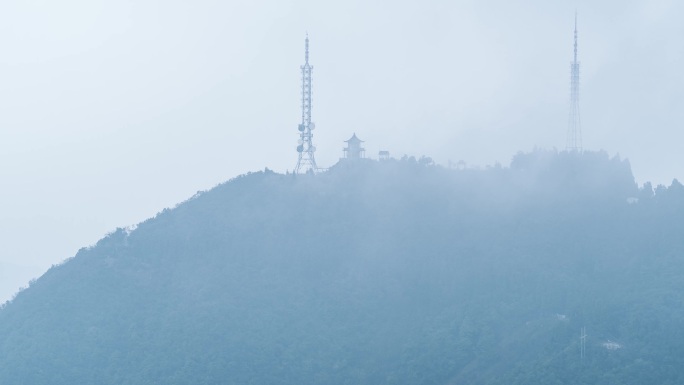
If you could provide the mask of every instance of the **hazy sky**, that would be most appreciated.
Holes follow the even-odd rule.
[[[342,154],[343,142],[355,132],[364,141],[369,157],[387,149],[393,156],[426,154],[442,164],[463,159],[470,165],[507,164],[516,151],[543,148],[564,148],[568,117],[569,78],[574,10],[579,12],[583,140],[585,149],[603,149],[630,159],[638,182],[670,183],[674,177],[684,180],[683,122],[684,114],[684,3],[675,0],[611,1],[376,1],[349,0],[334,2],[295,0],[224,1],[124,0],[3,0],[0,9],[0,302],[10,297],[19,285],[117,228],[135,224],[176,203],[241,173],[269,168],[282,172],[295,168],[299,118],[300,74],[305,33],[309,31],[314,72],[314,118],[318,164],[330,167]]]

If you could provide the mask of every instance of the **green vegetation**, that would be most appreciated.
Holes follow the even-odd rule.
[[[475,384],[684,384],[684,187],[675,180],[670,187],[636,186],[628,162],[599,153],[572,154],[537,151],[516,156],[507,168],[451,170],[432,165],[428,158],[341,163],[325,174],[292,176],[265,171],[242,176],[201,194],[140,224],[134,231],[120,229],[45,274],[0,311],[0,384],[13,384]],[[587,328],[587,358],[580,360],[580,327]]]

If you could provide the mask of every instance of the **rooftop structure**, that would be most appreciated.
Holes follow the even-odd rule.
[[[349,140],[345,141],[347,143],[347,147],[343,149],[346,159],[360,159],[365,157],[365,149],[360,146],[364,142],[358,138],[354,133],[352,137]]]

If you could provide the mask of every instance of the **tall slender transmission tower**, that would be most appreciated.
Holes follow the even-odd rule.
[[[571,103],[567,136],[566,150],[573,152],[582,152],[582,139],[579,101],[580,64],[578,61],[578,43],[577,20],[577,13],[575,13],[574,46],[574,54],[573,61],[571,64],[571,72],[570,101]]]
[[[312,140],[315,124],[311,121],[312,99],[312,74],[313,68],[309,63],[309,38],[307,33],[305,41],[305,64],[301,66],[302,78],[302,89],[301,93],[302,107],[302,120],[298,127],[300,133],[300,137],[297,148],[298,156],[298,160],[294,172],[296,173],[317,172],[317,167],[314,155],[316,149],[313,145]]]

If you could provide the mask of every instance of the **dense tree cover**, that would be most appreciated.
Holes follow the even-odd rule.
[[[119,229],[47,273],[0,310],[0,384],[426,384],[684,384],[684,238],[684,186],[674,180],[671,186],[636,186],[628,162],[599,153],[576,154],[536,151],[515,156],[509,167],[451,170],[435,166],[427,158],[342,163],[322,175],[282,175],[267,171],[241,176],[161,213],[132,230]],[[587,327],[586,359],[579,358],[580,327]]]

